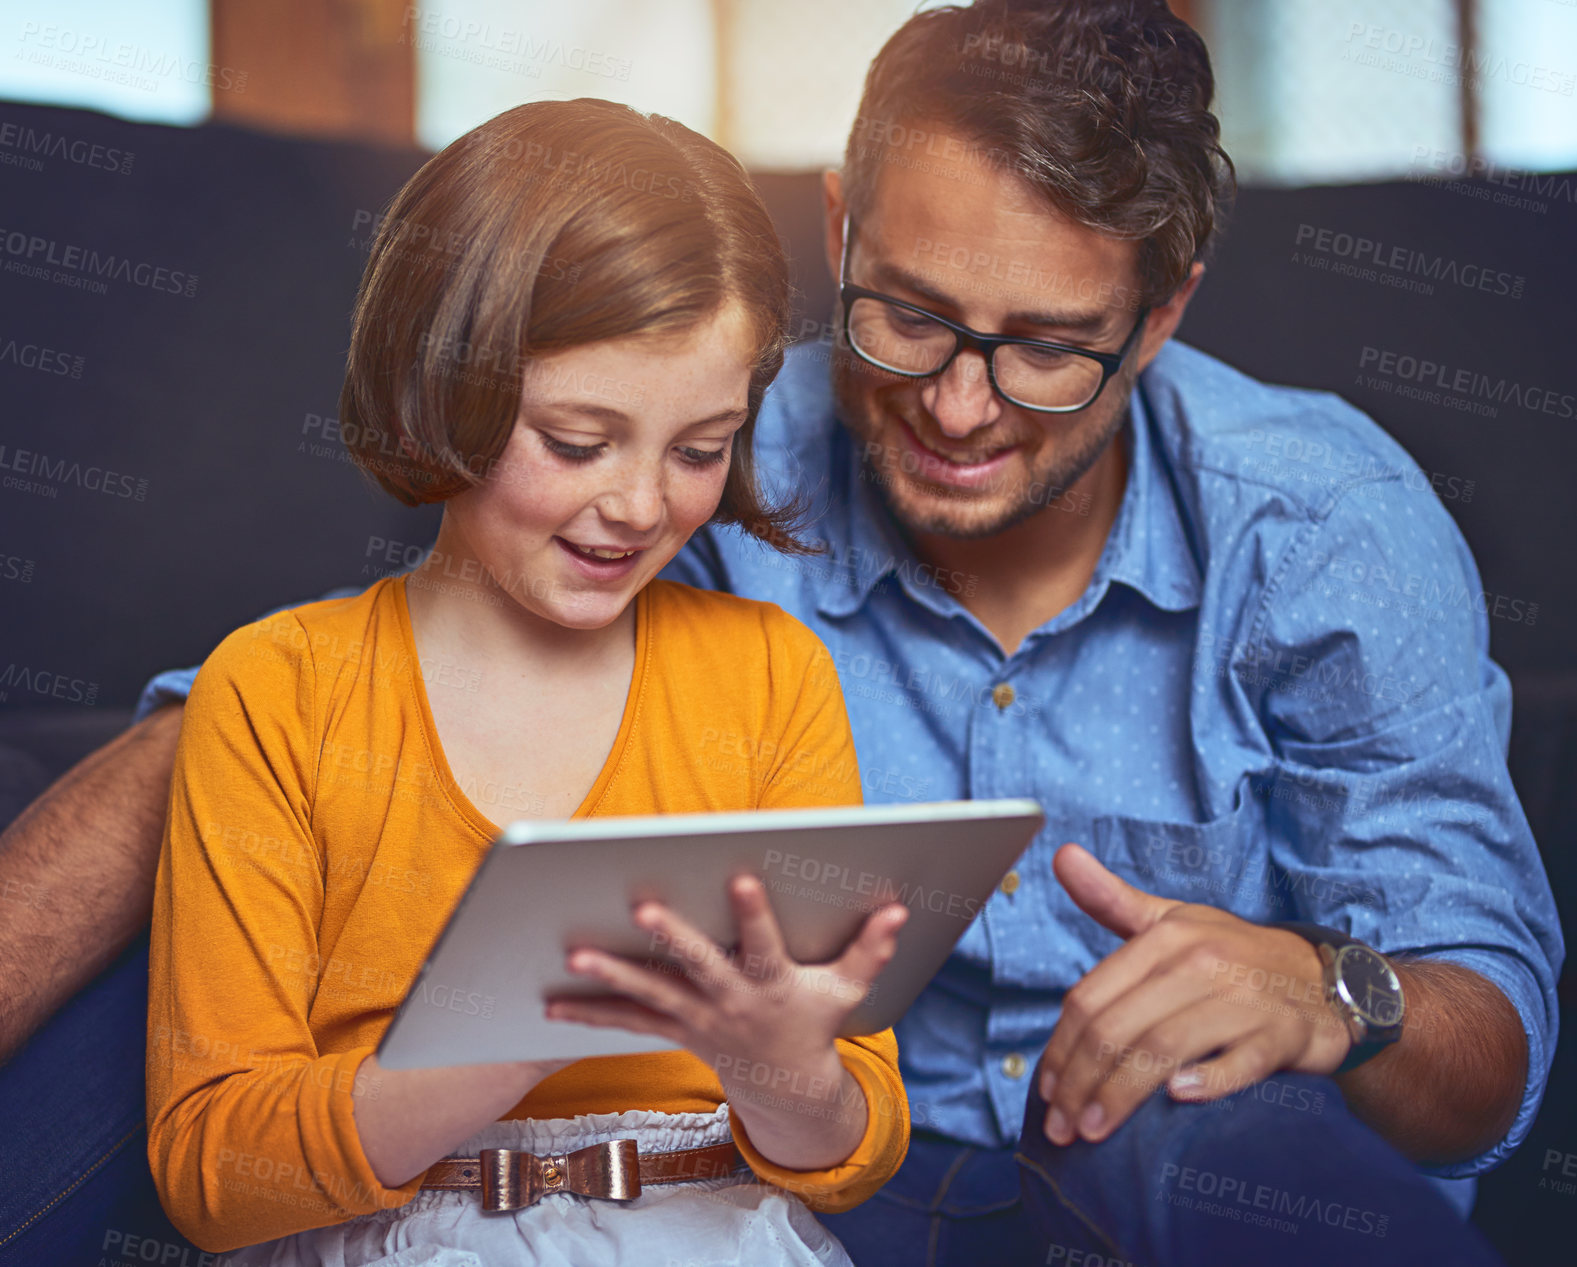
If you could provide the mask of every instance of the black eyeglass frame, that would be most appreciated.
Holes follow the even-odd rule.
[[[840,265],[839,293],[842,305],[842,331],[844,343],[868,364],[885,372],[916,380],[934,377],[944,373],[963,350],[977,351],[984,355],[990,386],[1002,399],[1017,407],[1037,412],[1063,414],[1081,411],[1093,405],[1128,356],[1151,310],[1149,306],[1140,307],[1137,321],[1118,350],[1110,353],[1056,342],[980,333],[925,308],[855,284],[848,280],[848,263],[852,224],[850,216],[845,213]],[[852,302],[861,298],[876,300],[918,314],[936,322],[954,334],[955,348],[935,370],[922,372],[905,371],[880,363],[860,349],[853,339],[850,329]],[[1072,406],[1037,406],[1013,398],[999,386],[995,374],[994,357],[997,347],[1017,345],[1074,354],[1095,361],[1102,368],[1102,378],[1094,393],[1083,404]]]

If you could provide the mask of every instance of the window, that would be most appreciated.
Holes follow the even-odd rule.
[[[1213,56],[1224,145],[1246,183],[1325,184],[1470,170],[1475,159],[1549,169],[1577,165],[1577,0],[1200,0],[1199,25]]]
[[[4,19],[0,33],[0,97],[95,109],[136,120],[186,125],[203,121],[210,113],[213,83],[232,87],[237,71],[211,65],[208,0],[54,0],[25,6],[27,13]]]

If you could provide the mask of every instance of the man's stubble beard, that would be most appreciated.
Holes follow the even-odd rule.
[[[1013,504],[988,519],[977,495],[933,486],[922,507],[906,504],[905,493],[893,486],[906,475],[896,457],[891,475],[874,466],[868,453],[873,446],[888,447],[887,442],[876,439],[881,422],[880,405],[869,409],[858,378],[862,364],[846,354],[832,357],[831,375],[838,420],[852,436],[862,468],[861,478],[874,484],[890,515],[906,533],[932,534],[963,539],[981,539],[1003,533],[1056,503],[1094,467],[1120,433],[1129,416],[1129,402],[1135,378],[1129,363],[1109,382],[1096,403],[1077,415],[1085,425],[1069,433],[1062,444],[1048,445],[1053,460],[1047,468],[1032,471]],[[1068,440],[1075,443],[1071,452],[1064,451]]]

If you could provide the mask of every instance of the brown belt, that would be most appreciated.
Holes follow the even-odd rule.
[[[639,1198],[643,1186],[725,1177],[745,1164],[733,1142],[665,1153],[640,1154],[636,1140],[622,1139],[576,1150],[567,1154],[544,1156],[506,1149],[484,1149],[477,1158],[454,1158],[437,1161],[428,1170],[421,1186],[425,1189],[482,1191],[484,1211],[508,1211],[531,1205],[544,1195],[560,1192],[621,1201]]]

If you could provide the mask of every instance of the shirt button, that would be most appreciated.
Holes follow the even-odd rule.
[[[996,685],[991,692],[993,701],[1000,710],[1004,710],[1012,704],[1016,697],[1016,693],[1011,684],[1004,682]]]
[[[1001,1067],[1004,1074],[1011,1079],[1018,1079],[1024,1075],[1026,1068],[1025,1058],[1020,1054],[1015,1052],[1010,1054],[1003,1059]]]
[[[1008,896],[1015,893],[1020,884],[1020,877],[1016,871],[1010,871],[1003,878],[1000,884],[1001,891]]]

